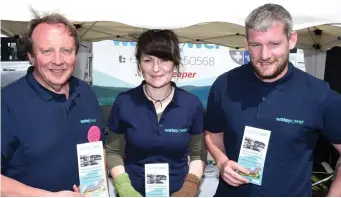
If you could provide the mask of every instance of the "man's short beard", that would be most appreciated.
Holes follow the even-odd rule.
[[[269,80],[277,78],[285,69],[289,62],[289,53],[286,58],[283,60],[282,64],[277,67],[274,73],[270,75],[262,75],[260,71],[259,71],[257,67],[254,66],[254,70],[256,74],[260,79],[265,80]]]

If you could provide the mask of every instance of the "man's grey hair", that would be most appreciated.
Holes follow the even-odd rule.
[[[274,24],[284,23],[284,28],[285,32],[289,38],[293,30],[292,18],[290,14],[285,8],[280,5],[276,4],[265,4],[253,10],[247,17],[245,21],[245,23],[246,39],[248,36],[248,30],[251,29],[258,31],[267,31],[268,28]]]
[[[70,36],[74,38],[75,52],[77,55],[79,48],[80,42],[77,30],[72,23],[66,18],[62,15],[57,13],[45,13],[41,16],[32,8],[30,9],[34,17],[28,24],[27,28],[26,29],[24,33],[23,31],[23,39],[22,37],[23,47],[25,52],[33,55],[34,53],[33,46],[33,42],[32,35],[36,27],[40,24],[45,23],[54,25],[57,24],[62,24],[64,25],[66,29],[65,30],[69,32]]]

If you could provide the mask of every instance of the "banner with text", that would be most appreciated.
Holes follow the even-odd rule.
[[[182,64],[180,68],[180,72],[174,72],[173,79],[177,86],[195,95],[201,100],[203,105],[206,107],[208,93],[211,86],[218,76],[232,69],[250,61],[248,51],[230,49],[226,47],[212,44],[197,44],[186,43],[180,44],[181,52]],[[93,43],[93,72],[92,74],[93,82],[92,86],[97,96],[100,105],[112,105],[118,94],[122,92],[140,85],[143,79],[139,74],[137,68],[136,60],[134,56],[136,42],[126,42],[107,40]],[[292,53],[290,59],[297,67],[300,63],[300,68],[304,69],[304,61],[298,59],[298,53]]]

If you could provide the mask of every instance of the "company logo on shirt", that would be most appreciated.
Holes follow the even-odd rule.
[[[186,129],[165,129],[165,132],[174,133],[183,133],[188,132],[188,129],[184,128]]]
[[[82,124],[87,123],[95,123],[96,121],[96,119],[82,119],[84,120],[80,120],[81,125]]]
[[[305,122],[302,120],[290,119],[284,118],[280,118],[276,117],[276,121],[278,122],[282,122],[290,124],[299,124],[301,125]]]

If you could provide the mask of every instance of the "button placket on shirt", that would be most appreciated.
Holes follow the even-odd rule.
[[[268,108],[269,104],[269,100],[268,97],[264,96],[263,95],[262,100],[258,106],[257,113],[257,118],[260,119],[265,119],[267,116],[269,110]]]
[[[163,125],[160,123],[158,123],[157,126],[157,135],[160,136],[161,136],[162,131],[163,129]]]

